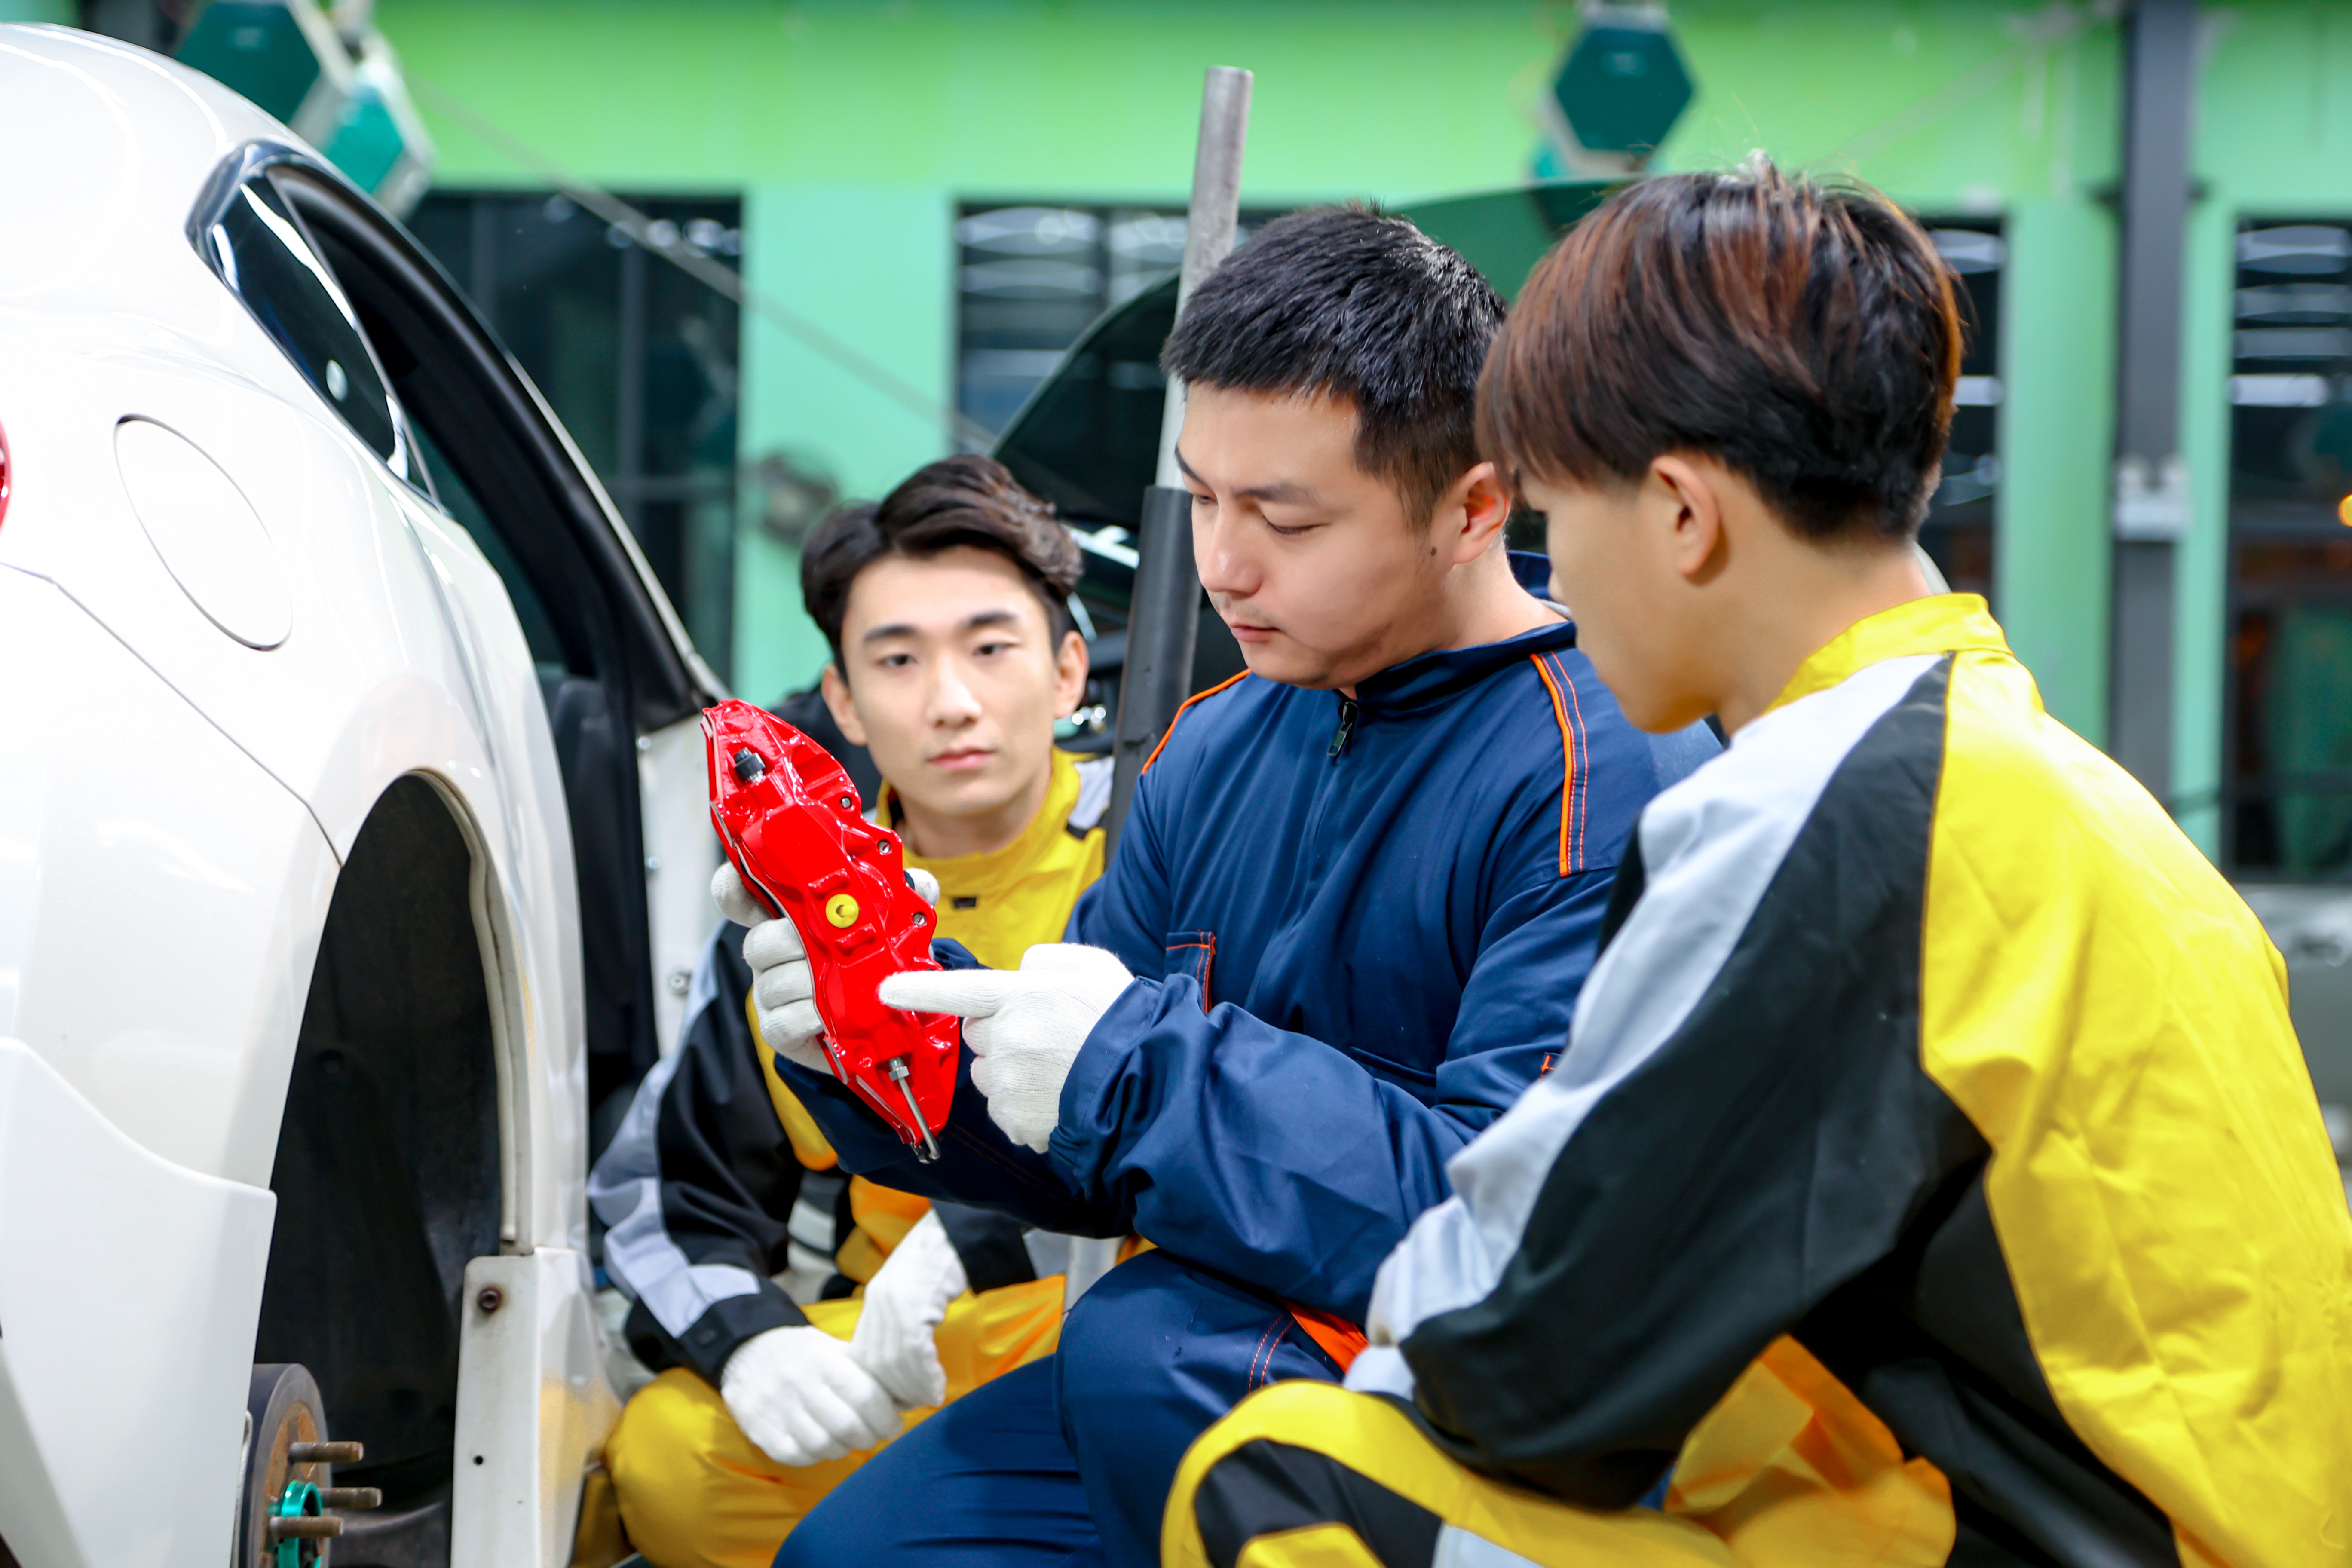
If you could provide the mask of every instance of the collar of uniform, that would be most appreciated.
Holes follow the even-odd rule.
[[[1464,648],[1433,651],[1399,663],[1359,683],[1356,700],[1367,710],[1397,712],[1440,705],[1503,669],[1542,653],[1572,647],[1577,637],[1573,624],[1564,620],[1497,642]]]
[[[1057,748],[1052,753],[1048,792],[1040,808],[1018,838],[1001,848],[988,853],[942,858],[925,858],[908,848],[904,858],[907,864],[930,872],[940,882],[942,900],[954,897],[988,898],[1010,887],[1037,859],[1045,844],[1061,829],[1076,805],[1082,784],[1074,759]],[[877,808],[877,819],[896,828],[899,812],[896,792],[886,783]]]
[[[1551,569],[1549,556],[1545,552],[1511,550],[1507,552],[1507,560],[1514,578],[1521,588],[1540,600],[1549,601]]]
[[[1836,686],[1863,668],[1893,658],[1925,653],[1945,653],[1971,648],[2009,653],[2003,632],[1990,615],[1985,598],[1973,594],[1948,594],[1916,599],[1875,614],[1853,624],[1808,658],[1765,711],[1771,711],[1809,695]]]

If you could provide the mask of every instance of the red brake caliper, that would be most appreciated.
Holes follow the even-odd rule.
[[[801,731],[747,702],[730,700],[703,710],[712,821],[730,859],[753,896],[772,913],[789,916],[803,939],[814,972],[814,1003],[825,1028],[824,1044],[837,1077],[875,1110],[925,1162],[938,1158],[934,1130],[946,1125],[958,1067],[959,1022],[953,1016],[908,1013],[881,1003],[876,988],[890,973],[939,968],[929,954],[934,912],[905,881],[902,847],[895,834],[862,820],[855,787],[836,760]]]

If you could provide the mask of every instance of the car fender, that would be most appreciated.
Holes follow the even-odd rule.
[[[62,1568],[194,1560],[186,1543],[229,1542],[242,1458],[238,1424],[250,1366],[213,1352],[220,1343],[252,1343],[277,1200],[269,1192],[174,1165],[132,1141],[25,1042],[0,1037],[0,1532],[16,1559]],[[173,1456],[173,1464],[143,1467],[135,1499],[125,1499],[124,1455],[141,1449]]]
[[[161,1157],[205,1174],[267,1187],[284,1089],[339,862],[315,821],[297,800],[56,584],[0,566],[0,733],[8,736],[9,763],[0,775],[0,1032],[25,1041],[123,1133]]]

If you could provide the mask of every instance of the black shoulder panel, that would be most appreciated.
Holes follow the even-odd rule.
[[[1895,1247],[1919,1201],[1983,1145],[1918,1066],[1920,937],[1929,842],[1941,762],[1948,662],[1937,663],[1840,762],[1723,965],[1666,1044],[1591,1107],[1544,1178],[1517,1250],[1484,1301],[1424,1321],[1404,1342],[1433,1436],[1471,1466],[1591,1508],[1629,1508],[1664,1474],[1692,1428],[1771,1341]]]

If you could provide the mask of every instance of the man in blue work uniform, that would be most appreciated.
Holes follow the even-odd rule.
[[[887,981],[891,1004],[965,1015],[966,1065],[938,1163],[923,1165],[839,1084],[783,1015],[807,991],[806,963],[772,959],[755,983],[764,1037],[848,1168],[902,1189],[1001,1209],[1052,1231],[1142,1235],[1158,1247],[1112,1269],[1070,1313],[1057,1355],[997,1380],[894,1443],[815,1510],[786,1543],[778,1564],[1154,1562],[1162,1501],[1188,1442],[1252,1390],[1280,1378],[1338,1380],[1356,1348],[1377,1265],[1418,1215],[1448,1195],[1444,1163],[1519,1097],[1564,1041],[1625,839],[1643,805],[1716,750],[1703,729],[1653,742],[1630,728],[1575,645],[1574,626],[1520,584],[1501,545],[1509,493],[1473,444],[1475,384],[1505,306],[1464,259],[1396,218],[1323,209],[1271,224],[1201,286],[1167,345],[1165,365],[1189,390],[1180,444],[1202,581],[1247,656],[1251,673],[1188,704],[1145,773],[1110,869],[1073,916],[1067,944],[1031,948],[1018,971],[957,970]]]

